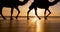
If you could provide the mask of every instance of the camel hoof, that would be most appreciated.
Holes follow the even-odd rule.
[[[47,20],[47,17],[45,17],[45,20]]]
[[[5,20],[6,20],[6,18],[2,18]]]
[[[41,19],[40,17],[39,19]]]
[[[28,20],[29,20],[28,16],[27,19]]]
[[[17,19],[17,15],[15,18]]]
[[[13,20],[13,18],[9,19],[12,20]]]

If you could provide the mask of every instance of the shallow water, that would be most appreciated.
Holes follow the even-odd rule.
[[[16,20],[13,16],[14,20],[10,20],[10,19],[11,18],[7,17],[6,16],[7,20],[3,20],[0,16],[0,32],[60,32],[60,18],[58,17],[48,17],[48,19],[46,21],[42,16],[41,19],[39,19],[36,17],[30,17],[30,19],[28,21],[26,17],[20,17]]]

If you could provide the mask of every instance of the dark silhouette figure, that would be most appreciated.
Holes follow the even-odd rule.
[[[47,0],[34,0],[34,1],[29,8],[29,11],[27,13],[27,19],[29,19],[29,13],[34,7],[35,11],[35,15],[40,19],[38,15],[37,16],[37,11],[36,11],[38,6],[38,8],[46,9],[45,10],[44,15],[46,20],[47,18],[51,13],[49,9],[49,7],[54,5],[58,3],[56,2],[59,2],[60,0],[56,0],[52,2],[50,2]],[[50,12],[49,13],[46,17],[46,11]]]
[[[16,20],[20,12],[18,8],[19,5],[21,5],[21,6],[27,3],[28,1],[29,0],[25,0],[22,2],[18,0],[0,0],[0,13],[3,18],[3,19],[7,19],[2,15],[2,11],[3,7],[7,7],[11,8],[11,21],[13,19],[12,16],[14,7],[15,8],[16,8],[18,12],[17,17],[16,15]]]

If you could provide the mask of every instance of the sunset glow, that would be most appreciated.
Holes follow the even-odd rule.
[[[27,16],[27,12],[29,9],[29,7],[33,1],[34,0],[30,0],[30,2],[29,0],[27,4],[26,2],[26,4],[22,6],[18,6],[18,7],[21,12],[19,15],[20,16]],[[50,6],[49,10],[53,13],[49,16],[60,16],[60,3],[59,1],[56,5],[52,6]],[[10,16],[11,12],[11,8],[3,8],[3,15],[6,16]],[[43,16],[44,14],[45,9],[41,9],[39,8],[37,9],[37,13],[39,16]],[[31,16],[35,16],[35,10],[33,8],[29,14]],[[13,16],[16,16],[17,14],[17,10],[15,8],[14,11]],[[24,0],[20,0],[22,1]],[[50,1],[51,1],[52,0],[50,0]],[[48,12],[47,11],[47,13],[48,13]]]

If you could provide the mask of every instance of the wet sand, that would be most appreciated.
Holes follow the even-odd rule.
[[[41,17],[41,19],[39,19],[36,17],[30,17],[30,19],[28,21],[26,17],[18,17],[17,21],[13,16],[14,20],[10,20],[10,17],[6,17],[7,19],[8,20],[3,20],[0,16],[0,32],[60,32],[60,17],[48,17],[47,21],[46,19],[45,21],[44,17]]]

